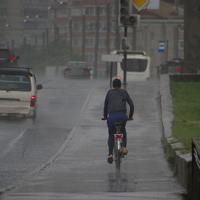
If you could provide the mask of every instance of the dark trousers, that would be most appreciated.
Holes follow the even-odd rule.
[[[123,146],[126,147],[127,141],[127,135],[125,125],[126,127],[126,123],[128,119],[127,115],[125,113],[117,112],[118,113],[113,113],[109,114],[109,116],[107,120],[108,130],[109,135],[108,136],[108,146],[109,154],[113,154],[114,140],[114,134],[116,130],[115,129],[115,124],[113,123],[118,122],[124,122],[123,133],[124,134],[123,141]]]

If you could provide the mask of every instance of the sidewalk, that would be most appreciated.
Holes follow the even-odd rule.
[[[128,148],[129,152],[128,157],[123,160],[120,174],[115,173],[115,166],[107,164],[106,160],[107,152],[107,130],[106,123],[101,120],[104,99],[107,89],[105,85],[92,92],[82,110],[80,120],[77,125],[72,131],[71,135],[66,142],[66,146],[64,150],[51,165],[33,177],[23,186],[3,197],[2,200],[33,200],[54,199],[79,200],[88,199],[99,200],[103,199],[107,200],[118,199],[160,200],[179,200],[183,199],[181,195],[185,192],[184,190],[177,182],[169,168],[168,164],[165,159],[161,143],[162,132],[160,106],[159,105],[159,80],[150,80],[147,82],[128,83],[127,90],[134,100],[135,108],[134,120],[127,123],[128,141]]]

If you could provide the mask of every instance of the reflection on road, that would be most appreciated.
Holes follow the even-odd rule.
[[[108,192],[127,192],[128,190],[128,178],[126,173],[125,172],[121,172],[121,174],[119,170],[117,170],[113,173],[108,173]]]

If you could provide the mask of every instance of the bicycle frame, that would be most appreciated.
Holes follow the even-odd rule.
[[[117,146],[117,150],[120,150],[121,149],[121,145],[123,141],[123,134],[117,133],[115,134],[114,134],[116,146]]]

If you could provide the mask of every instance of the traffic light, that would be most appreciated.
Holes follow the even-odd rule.
[[[129,15],[129,10],[130,0],[119,0],[120,3],[119,8],[119,13],[120,11],[119,16],[119,22],[121,25],[125,25],[127,24],[127,20]]]
[[[129,15],[128,18],[127,25],[134,26],[138,24],[139,24],[140,19],[140,15],[134,14],[136,15]]]

